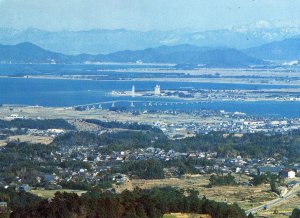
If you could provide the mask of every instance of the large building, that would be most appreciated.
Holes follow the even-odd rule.
[[[160,95],[161,93],[160,89],[160,85],[156,85],[154,89],[154,95]]]

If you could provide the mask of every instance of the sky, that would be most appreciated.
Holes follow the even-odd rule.
[[[198,30],[204,30],[221,29],[231,27],[247,25],[255,23],[262,24],[270,23],[275,26],[282,25],[300,25],[300,0],[0,0],[0,27],[4,27],[20,29],[35,28],[52,31],[71,30],[108,29],[127,29],[144,31],[155,30],[167,30],[182,29],[186,28]]]

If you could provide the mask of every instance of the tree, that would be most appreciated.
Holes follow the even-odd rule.
[[[150,160],[134,161],[126,162],[122,167],[121,171],[125,173],[130,172],[134,175],[137,176],[142,179],[160,179],[164,178],[164,168],[163,163],[158,160],[156,160],[152,159],[154,160]]]
[[[276,177],[275,176],[271,176],[270,184],[271,190],[271,191],[280,195],[280,191],[279,191],[277,182],[276,181]]]
[[[237,185],[237,181],[236,183],[234,176],[230,175],[232,174],[228,174],[224,176],[220,175],[214,175],[210,176],[209,182],[210,180],[209,187],[218,186],[224,186]]]
[[[251,212],[248,216],[248,218],[254,218],[254,216]]]
[[[251,181],[253,185],[257,186],[261,184],[264,184],[269,182],[269,175],[265,174],[261,175],[257,175],[253,176],[253,179]]]
[[[294,209],[291,216],[289,217],[292,218],[300,218],[300,209]]]

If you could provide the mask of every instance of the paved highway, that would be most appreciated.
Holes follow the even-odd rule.
[[[286,200],[292,196],[296,195],[296,194],[300,193],[299,186],[297,190],[298,191],[294,191],[292,190],[288,193],[282,197],[275,199],[266,203],[262,205],[251,209],[245,212],[248,216],[251,212],[253,214],[260,210],[265,209],[267,209],[277,204],[281,203]]]

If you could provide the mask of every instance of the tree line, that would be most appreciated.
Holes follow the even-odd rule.
[[[8,129],[12,128],[16,128],[21,129],[21,128],[30,129],[38,129],[42,130],[53,129],[62,129],[73,130],[76,128],[75,127],[63,119],[45,119],[41,120],[37,119],[38,120],[30,119],[14,119],[10,121],[0,119],[0,129],[3,129],[8,128]]]
[[[121,122],[113,121],[115,122],[107,122],[99,120],[93,119],[84,119],[84,121],[90,123],[95,124],[104,128],[118,128],[132,130],[138,130],[145,131],[149,130],[159,132],[161,132],[162,131],[158,128],[154,127],[150,125],[136,123],[132,123],[126,122],[125,123]]]
[[[245,212],[235,204],[229,204],[212,201],[205,198],[200,198],[198,192],[194,190],[185,191],[169,187],[163,188],[155,188],[148,190],[144,190],[136,188],[132,191],[125,190],[120,194],[95,190],[79,196],[73,193],[63,193],[57,192],[51,201],[46,200],[42,200],[28,207],[18,208],[14,209],[11,215],[12,218],[29,217],[37,217],[41,218],[46,217],[50,218],[79,217],[90,217],[117,218],[121,217],[136,218],[143,218],[150,217],[152,218],[161,217],[165,214],[175,212],[205,214],[209,214],[214,218],[246,218]]]

